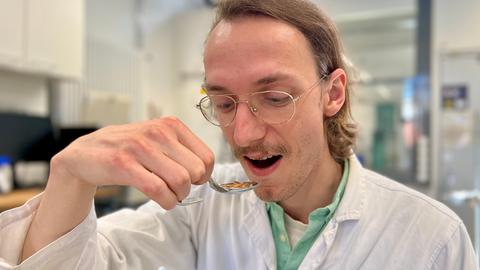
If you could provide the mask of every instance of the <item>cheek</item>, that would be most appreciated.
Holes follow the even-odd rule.
[[[224,139],[231,145],[233,145],[233,129],[230,127],[223,127],[221,128]]]
[[[308,110],[298,111],[298,117],[294,118],[291,122],[292,126],[288,128],[289,132],[293,134],[297,133],[298,138],[304,137],[306,136],[302,134],[310,134],[314,137],[319,138],[323,132],[323,115],[320,107],[315,105],[315,101],[311,102]]]
[[[313,126],[318,126],[319,123],[323,123],[324,114],[323,110],[324,106],[323,101],[324,103],[324,98],[322,98],[318,92],[312,93],[312,96],[303,100],[303,103],[301,103],[297,106],[296,113],[294,119],[299,120],[296,122],[302,122],[302,126],[311,126],[313,123]]]
[[[305,152],[316,152],[320,151],[325,142],[325,138],[323,124],[323,119],[321,114],[315,113],[308,117],[304,117],[300,120],[294,121],[293,125],[288,128],[288,136],[290,136],[290,141],[294,144],[295,152],[297,152],[297,155],[305,155]]]

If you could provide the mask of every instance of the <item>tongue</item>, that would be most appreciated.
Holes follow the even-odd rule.
[[[280,156],[272,156],[274,157],[263,160],[251,160],[250,158],[250,162],[256,167],[261,168],[266,168],[271,166],[272,165],[282,157]]]

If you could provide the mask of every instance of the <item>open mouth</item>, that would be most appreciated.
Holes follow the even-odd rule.
[[[282,155],[273,155],[264,158],[258,159],[253,159],[246,157],[245,158],[255,167],[260,169],[264,169],[272,166],[282,158]]]

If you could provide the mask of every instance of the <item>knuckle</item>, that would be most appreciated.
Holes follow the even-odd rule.
[[[188,185],[190,182],[190,176],[189,172],[185,169],[181,169],[180,171],[179,169],[173,178],[174,183],[181,186]]]
[[[111,162],[114,168],[120,169],[123,170],[127,170],[129,167],[131,163],[131,159],[128,154],[127,154],[123,151],[119,151],[121,150],[117,151],[111,156]]]
[[[205,152],[203,159],[204,162],[208,167],[213,166],[213,165],[215,161],[215,156],[213,152],[214,151],[209,150]]]
[[[206,170],[205,166],[201,165],[200,166],[196,166],[194,170],[193,171],[192,176],[192,180],[200,180],[206,172]]]
[[[180,124],[180,120],[176,117],[174,116],[168,116],[163,119],[165,124],[172,127],[176,127]]]
[[[152,197],[156,195],[162,195],[162,194],[164,191],[164,186],[158,183],[157,183],[150,181],[144,181],[140,186],[141,191],[145,193],[147,196]]]
[[[169,116],[164,119],[164,121],[165,125],[174,130],[180,132],[185,132],[186,128],[186,127],[182,121],[176,117],[174,116]]]
[[[170,194],[168,194],[167,189],[167,185],[163,182],[156,182],[146,181],[140,185],[139,188],[141,191],[149,197],[156,201],[161,207],[167,210],[169,210],[175,207],[177,202],[176,203],[175,197]]]
[[[152,149],[146,141],[140,138],[131,138],[125,143],[127,144],[126,147],[130,152],[143,155],[147,154],[148,155],[153,153]]]
[[[147,128],[146,132],[146,136],[151,139],[158,142],[163,143],[169,143],[173,140],[168,130],[157,125],[151,125]]]

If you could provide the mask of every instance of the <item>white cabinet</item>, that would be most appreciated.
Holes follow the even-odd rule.
[[[82,75],[84,23],[83,0],[26,0],[26,16],[27,20],[26,31],[26,63],[25,67],[33,71],[44,72],[57,76],[66,77],[74,77],[78,78]]]
[[[20,67],[23,54],[23,4],[23,0],[0,0],[0,67],[8,67],[16,69]]]
[[[23,72],[33,73],[55,77],[82,78],[84,50],[84,0],[0,0],[0,65]]]

